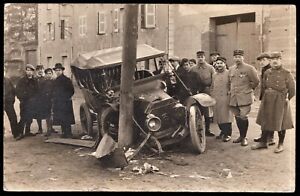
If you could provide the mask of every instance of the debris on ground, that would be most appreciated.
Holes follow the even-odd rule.
[[[76,152],[77,152],[83,149],[82,147],[78,148],[77,148],[73,151]]]
[[[93,137],[92,137],[88,135],[85,135],[81,137],[81,140],[93,140]]]
[[[191,178],[195,178],[204,179],[205,180],[210,178],[211,177],[207,177],[197,174],[192,175],[188,176]]]
[[[220,176],[223,177],[228,178],[232,178],[232,176],[231,169],[225,168],[221,171]]]
[[[50,177],[52,178],[50,178],[47,180],[55,181],[58,179],[56,178]]]
[[[129,148],[125,153],[126,158],[128,158],[128,157],[133,155],[136,150],[131,148]]]
[[[181,157],[179,160],[177,157],[162,157],[163,160],[167,160],[172,162],[177,165],[184,166],[188,165],[188,162],[183,159],[185,158]]]
[[[141,167],[137,166],[133,167],[132,171],[137,173],[140,174],[145,174],[149,173],[158,172],[159,170],[159,168],[146,162],[145,162],[143,166]]]
[[[48,168],[48,171],[52,171],[52,168]]]
[[[179,175],[174,174],[170,175],[171,178],[175,178],[181,176]]]

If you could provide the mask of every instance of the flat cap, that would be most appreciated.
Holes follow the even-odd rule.
[[[209,54],[211,55],[209,56],[218,55],[220,56],[220,53],[215,51]]]
[[[270,55],[271,60],[273,58],[281,58],[282,56],[281,52],[271,52]]]
[[[25,69],[31,69],[33,72],[35,70],[34,66],[30,64],[26,64],[25,67]]]
[[[224,57],[219,56],[221,57],[217,57],[216,61],[221,60],[219,61],[224,61],[222,62],[226,63],[226,58]]]
[[[243,56],[244,55],[244,51],[241,49],[236,49],[238,50],[234,50],[233,55],[233,56],[238,55],[239,55]]]
[[[205,52],[201,50],[199,51],[197,51],[196,53],[197,57],[199,55],[205,55]]]
[[[52,72],[53,74],[53,70],[50,68],[48,68],[44,70],[44,73],[47,74],[48,72]]]
[[[270,56],[268,53],[262,53],[255,59],[260,60],[263,58],[268,58],[269,60]]]
[[[42,65],[36,65],[36,69],[44,69],[44,66]]]

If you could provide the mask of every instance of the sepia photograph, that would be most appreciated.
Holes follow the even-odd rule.
[[[3,112],[3,192],[10,192],[172,192],[239,192],[292,193],[296,191],[296,48],[296,6],[291,4],[178,4],[64,3],[4,3]]]

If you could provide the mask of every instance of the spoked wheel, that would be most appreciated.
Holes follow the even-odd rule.
[[[196,105],[191,105],[189,109],[189,127],[191,138],[193,148],[196,153],[202,153],[205,151],[206,147],[206,140],[205,131],[204,118],[200,111],[199,107]]]
[[[86,103],[84,103],[80,105],[80,119],[82,130],[90,136],[93,136],[93,122],[91,114]]]
[[[118,130],[119,112],[118,112],[114,110],[110,107],[104,109],[101,115],[98,115],[99,125],[100,129],[99,130],[102,137],[106,132],[110,136],[117,142],[118,140]]]

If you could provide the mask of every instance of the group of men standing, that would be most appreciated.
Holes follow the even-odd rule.
[[[264,148],[275,144],[273,137],[274,131],[278,131],[279,140],[277,148],[275,150],[276,153],[283,151],[283,142],[286,129],[292,129],[293,125],[289,101],[295,94],[295,82],[290,72],[282,67],[281,58],[281,53],[277,52],[272,52],[271,54],[263,53],[257,57],[262,68],[261,79],[259,79],[258,74],[255,67],[244,62],[244,50],[234,50],[233,55],[234,65],[228,67],[226,63],[226,58],[221,57],[219,53],[215,52],[211,54],[211,64],[208,64],[205,59],[205,51],[197,51],[197,64],[191,67],[188,66],[188,59],[183,58],[177,71],[185,86],[179,83],[176,89],[180,92],[179,99],[182,101],[190,95],[198,93],[205,93],[211,95],[216,101],[214,108],[213,120],[217,123],[221,131],[217,138],[227,142],[231,140],[232,128],[232,122],[234,116],[239,132],[239,137],[232,142],[239,143],[243,146],[248,146],[247,134],[249,126],[248,116],[251,110],[251,106],[254,101],[254,91],[261,81],[261,92],[260,97],[261,103],[256,122],[261,126],[262,132],[261,137],[253,140],[258,143],[250,148],[254,150]],[[215,136],[210,130],[210,125],[211,119],[208,114],[208,111],[202,111],[205,118],[205,128],[207,136]]]
[[[40,65],[34,66],[30,64],[25,65],[25,75],[19,79],[15,88],[10,79],[5,76],[4,81],[5,86],[4,93],[4,108],[9,120],[13,136],[17,141],[28,136],[35,136],[36,134],[32,133],[30,128],[33,119],[36,119],[38,124],[38,133],[43,133],[42,124],[42,120],[46,119],[47,130],[45,136],[49,136],[55,131],[52,126],[55,125],[60,125],[62,129],[62,137],[67,138],[72,137],[71,124],[75,124],[75,121],[72,103],[72,97],[74,93],[74,88],[70,79],[63,74],[65,68],[58,62],[53,69],[48,68],[44,70],[44,66]],[[18,123],[17,118],[14,108],[15,96],[20,100],[20,119]],[[56,75],[55,80],[53,77],[53,70],[55,71]]]

